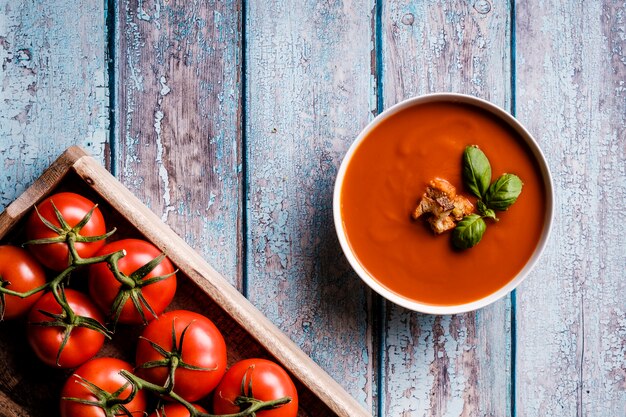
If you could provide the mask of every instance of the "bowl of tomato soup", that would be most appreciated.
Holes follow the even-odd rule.
[[[537,262],[546,244],[551,228],[553,213],[553,185],[548,165],[535,139],[515,118],[491,103],[471,96],[449,93],[428,94],[404,101],[379,114],[358,136],[347,152],[339,169],[335,185],[333,206],[335,226],[341,246],[350,264],[364,282],[386,299],[412,310],[433,314],[454,314],[478,309],[504,296],[520,284]],[[425,190],[434,179],[443,178],[475,206],[479,199],[471,193],[463,173],[464,153],[468,147],[478,147],[489,160],[493,182],[502,175],[516,174],[523,184],[517,200],[505,210],[495,212],[498,220],[479,215],[486,225],[482,239],[472,247],[461,250],[452,243],[451,235],[454,231],[434,233],[426,222],[411,216]]]

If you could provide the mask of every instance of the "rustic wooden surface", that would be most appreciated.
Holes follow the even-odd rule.
[[[79,144],[90,151],[239,289],[374,415],[382,416],[626,416],[626,227],[622,219],[626,204],[626,5],[619,1],[557,2],[359,0],[316,2],[125,0],[104,2],[67,0],[44,2],[0,0],[0,153],[4,162],[0,177],[0,205],[6,206],[69,144]],[[336,169],[351,140],[379,110],[412,95],[441,90],[470,93],[487,99],[516,114],[537,138],[553,171],[556,193],[556,221],[548,248],[535,271],[514,295],[474,314],[437,317],[416,314],[382,302],[359,282],[342,257],[330,222],[331,190]]]

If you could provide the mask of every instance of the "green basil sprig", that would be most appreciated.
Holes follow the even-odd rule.
[[[463,155],[463,178],[466,187],[479,199],[476,204],[478,214],[471,214],[463,218],[457,225],[452,234],[453,244],[460,249],[466,249],[475,246],[482,238],[486,230],[486,224],[483,219],[488,218],[498,221],[495,210],[505,211],[516,201],[522,190],[523,184],[520,178],[514,174],[506,173],[491,183],[491,168],[488,158],[476,145],[467,146]]]
[[[487,191],[491,181],[491,167],[488,159],[484,153],[475,145],[471,146],[467,146],[463,155],[463,177],[465,184],[474,195],[479,198],[483,198]]]
[[[499,220],[496,216],[495,211],[487,206],[482,200],[478,200],[477,203],[477,211],[485,218],[490,218],[494,220],[495,221],[499,221]]]
[[[522,190],[523,184],[519,177],[513,174],[506,173],[499,177],[496,181],[491,184],[484,197],[487,205],[491,208],[496,210],[505,211],[516,201]]]
[[[466,249],[472,247],[478,243],[481,239],[486,230],[486,224],[481,216],[473,213],[464,217],[456,226],[452,234],[453,244],[458,248]]]

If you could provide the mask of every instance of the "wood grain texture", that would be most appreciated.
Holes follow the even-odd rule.
[[[553,3],[537,2],[517,4],[517,116],[536,135],[552,168],[557,198],[556,222],[550,244],[542,261],[518,292],[517,413],[526,416],[626,416],[626,258],[625,223],[620,220],[626,208],[626,3],[615,1]]]
[[[381,416],[510,416],[510,367],[511,361],[510,300],[506,298],[475,313],[452,316],[431,316],[414,313],[387,303],[383,354]],[[506,109],[510,107],[510,11],[507,2],[492,3],[456,1],[435,1],[417,2],[400,0],[384,3],[382,13],[382,67],[384,108],[388,107],[403,99],[425,93],[447,91],[471,94],[484,98]]]
[[[241,288],[241,200],[241,153],[240,56],[241,14],[239,1],[119,0],[117,9],[118,29],[117,37],[118,111],[115,171],[124,183],[178,233],[236,285]]]
[[[374,349],[372,345],[372,314],[370,293],[350,269],[339,247],[332,222],[332,192],[336,170],[345,151],[375,111],[374,81],[372,70],[374,5],[372,1],[277,1],[259,2],[247,2],[246,43],[246,116],[248,204],[248,245],[247,270],[249,299],[362,404],[371,410],[373,401]]]
[[[105,31],[103,2],[85,2],[78,0],[61,0],[54,2],[37,2],[22,0],[0,0],[0,158],[2,162],[0,173],[0,209],[4,207],[20,194],[66,147],[78,143],[103,162],[107,153],[108,90],[105,57]]]

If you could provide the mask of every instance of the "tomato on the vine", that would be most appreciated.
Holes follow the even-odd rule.
[[[98,306],[105,312],[115,317],[119,312],[119,322],[123,323],[136,324],[151,320],[154,316],[150,309],[157,315],[163,312],[173,299],[176,289],[176,279],[174,267],[168,259],[164,257],[154,268],[148,271],[143,267],[161,256],[161,251],[149,242],[137,239],[124,239],[105,245],[95,256],[105,255],[122,250],[126,250],[126,255],[118,261],[118,269],[131,284],[121,284],[106,263],[100,263],[90,266],[89,273],[89,293]],[[116,302],[119,302],[119,311],[115,309]],[[136,304],[141,307],[143,314],[137,309]]]
[[[116,404],[121,400],[128,399],[132,391],[130,384],[116,396],[112,395],[129,382],[120,374],[121,369],[132,373],[132,366],[128,363],[118,359],[107,357],[94,359],[84,364],[69,377],[62,389],[60,407],[62,417],[102,417],[110,415],[121,416],[126,415],[125,411],[138,416],[144,415],[147,407],[145,391],[138,391],[133,399],[126,404]],[[101,403],[102,407],[97,405],[80,403],[72,399]],[[105,413],[107,408],[110,414]],[[107,396],[109,400],[107,405]]]
[[[201,315],[187,310],[179,310],[166,313],[150,323],[144,330],[138,343],[136,355],[137,375],[155,384],[163,386],[168,378],[170,367],[173,359],[177,364],[174,375],[174,392],[188,401],[197,401],[210,393],[219,383],[226,370],[227,362],[226,344],[222,335],[212,321]]]
[[[49,326],[55,319],[46,315],[41,311],[57,315],[64,311],[55,298],[52,292],[48,292],[35,303],[29,314],[27,334],[29,343],[37,356],[47,365],[65,368],[72,368],[82,364],[93,357],[100,349],[104,342],[104,335],[97,331],[86,327],[76,326]],[[86,295],[71,289],[64,289],[65,296],[70,307],[76,316],[88,317],[102,324],[103,318],[99,311]],[[58,354],[67,331],[71,332],[67,341],[60,354]]]
[[[156,411],[149,415],[149,417],[190,417],[191,415],[188,409],[181,404],[173,403],[171,404],[167,404],[163,407],[156,410]],[[199,405],[193,404],[194,408],[198,411],[205,413],[208,412]]]
[[[276,408],[256,412],[256,417],[296,417],[298,410],[298,398],[295,385],[285,370],[274,362],[268,360],[255,358],[239,361],[229,369],[216,389],[213,398],[213,413],[218,414],[232,414],[242,411],[246,408],[244,400],[242,405],[237,399],[251,397],[264,401],[271,401],[290,396],[291,401]]]
[[[45,285],[46,280],[44,270],[31,254],[23,249],[8,245],[0,246],[0,286],[18,292],[26,292]],[[0,310],[2,310],[3,318],[10,319],[16,318],[27,313],[31,307],[43,294],[43,292],[38,292],[25,298],[4,294],[0,295]]]
[[[80,242],[80,236],[87,238],[98,236],[104,236],[106,232],[105,222],[101,211],[96,207],[88,221],[78,230],[74,230],[95,206],[93,202],[78,194],[67,192],[63,192],[50,196],[37,206],[38,213],[34,209],[26,223],[26,236],[29,241],[54,238],[61,240],[69,233],[79,236],[75,245],[78,255],[82,258],[90,257],[104,245],[104,239],[92,242]],[[43,265],[55,271],[61,271],[67,268],[69,264],[69,251],[67,243],[60,241],[55,243],[47,243],[29,244],[28,248]],[[59,211],[66,224],[64,225],[60,222],[56,213],[54,207]],[[40,216],[56,227],[56,231],[47,226],[42,220]]]

